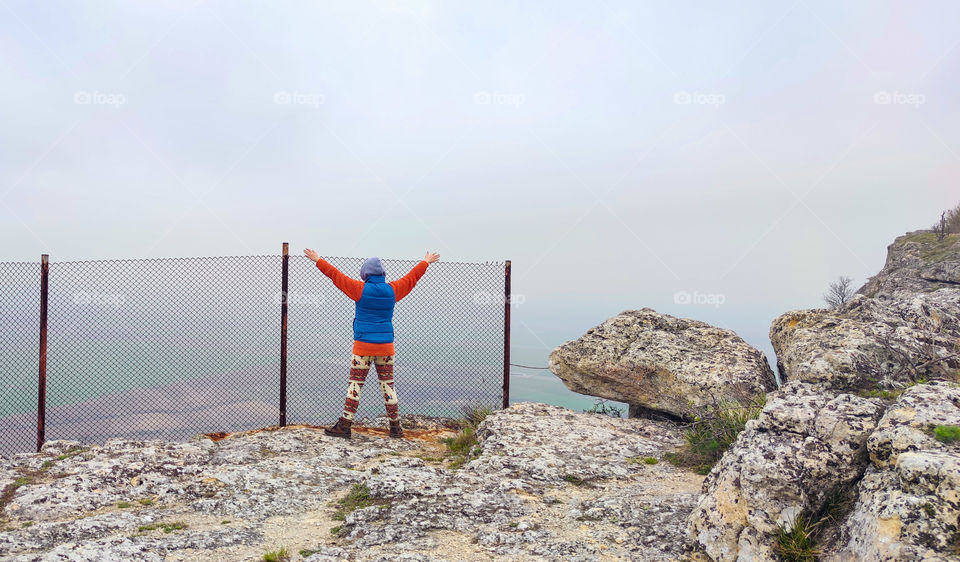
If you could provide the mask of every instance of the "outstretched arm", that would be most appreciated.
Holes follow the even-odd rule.
[[[304,253],[308,258],[315,262],[317,267],[328,277],[333,281],[334,285],[353,301],[357,301],[361,298],[364,284],[363,282],[349,277],[341,272],[331,264],[319,257],[317,253],[310,249],[305,249]]]
[[[429,264],[433,263],[439,260],[439,254],[427,252],[425,258],[416,264],[408,274],[401,278],[389,283],[394,290],[396,299],[398,302],[412,291],[418,281],[426,271]]]

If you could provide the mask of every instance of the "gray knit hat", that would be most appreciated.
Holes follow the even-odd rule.
[[[384,265],[379,257],[370,257],[365,260],[361,267],[360,272],[361,279],[365,282],[370,275],[386,275]]]

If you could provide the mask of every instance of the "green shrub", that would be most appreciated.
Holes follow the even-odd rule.
[[[356,510],[376,505],[389,505],[388,500],[372,497],[369,489],[366,483],[361,483],[353,485],[345,497],[334,502],[337,508],[332,517],[333,519],[343,521],[348,514]]]
[[[289,562],[291,559],[289,551],[285,547],[278,550],[265,553],[263,557],[263,562]]]
[[[587,410],[582,410],[585,413],[605,415],[618,418],[623,417],[623,409],[608,405],[606,399],[598,399],[592,407]]]
[[[493,412],[493,409],[487,406],[479,405],[468,405],[461,408],[461,412],[467,424],[476,428],[487,416]]]
[[[665,454],[664,459],[677,466],[689,468],[700,474],[707,474],[744,429],[747,422],[759,416],[765,404],[765,396],[743,404],[734,402],[721,402],[712,407],[684,432],[685,447],[680,451]]]
[[[187,528],[187,524],[180,522],[172,522],[168,523],[155,523],[144,525],[138,527],[138,532],[147,532],[157,530],[161,530],[167,534],[177,530],[182,530]]]
[[[571,474],[567,474],[564,478],[565,480],[575,486],[582,486],[586,482],[585,479],[579,477]]]
[[[482,449],[476,436],[477,428],[493,410],[485,406],[466,406],[461,410],[463,414],[463,427],[455,437],[446,438],[442,440],[447,447],[448,456],[451,458],[448,468],[455,470],[482,454]]]
[[[790,528],[779,528],[775,543],[775,551],[785,562],[816,562],[819,552],[814,543],[814,535],[820,522],[812,524],[802,515],[798,515]]]
[[[952,425],[940,425],[935,427],[934,431],[934,435],[937,440],[943,443],[951,443],[960,440],[960,427]]]

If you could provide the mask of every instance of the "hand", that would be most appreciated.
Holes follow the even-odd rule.
[[[428,264],[432,264],[440,259],[440,255],[436,253],[432,253],[428,251],[425,256],[424,259]]]
[[[304,250],[304,253],[311,261],[316,262],[319,260],[319,256],[316,252],[309,248]]]

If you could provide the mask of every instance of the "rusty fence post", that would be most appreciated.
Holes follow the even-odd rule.
[[[47,330],[48,290],[49,266],[49,254],[42,254],[41,259],[40,302],[40,328],[39,351],[38,391],[37,414],[37,451],[39,453],[45,441],[45,413],[46,389]]]
[[[287,345],[288,323],[288,275],[289,247],[286,241],[282,245],[281,317],[280,380],[280,419],[279,424],[281,427],[286,426],[287,392]]]
[[[504,348],[503,371],[503,396],[502,407],[505,409],[509,407],[510,364],[510,324],[511,302],[511,261],[506,259],[505,266],[504,305]]]

